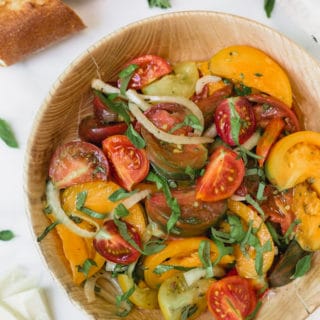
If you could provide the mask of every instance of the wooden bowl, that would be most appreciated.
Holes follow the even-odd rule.
[[[70,65],[53,86],[38,113],[29,139],[25,167],[25,190],[29,215],[35,235],[39,235],[49,223],[42,211],[42,202],[48,170],[48,163],[53,151],[59,143],[70,140],[77,137],[77,129],[81,118],[88,113],[92,97],[90,86],[91,80],[97,76],[106,81],[114,79],[125,62],[139,55],[149,53],[157,54],[172,61],[193,60],[197,61],[207,59],[220,49],[227,46],[238,44],[250,45],[261,49],[275,59],[287,72],[291,81],[295,101],[303,114],[305,127],[320,132],[320,65],[301,48],[279,33],[261,24],[236,16],[214,12],[196,11],[165,14],[140,21],[123,28],[107,36],[90,48]],[[276,294],[268,298],[260,312],[258,319],[291,320],[293,316],[296,320],[305,319],[320,303],[320,254],[314,256],[312,270],[304,277],[276,290]],[[109,303],[100,299],[90,305],[85,298],[83,288],[74,285],[57,235],[53,231],[39,245],[40,251],[55,279],[65,290],[72,301],[76,304],[92,319],[115,319],[113,302]],[[127,319],[162,319],[160,312],[135,310]],[[200,319],[211,319],[211,315],[205,314]]]

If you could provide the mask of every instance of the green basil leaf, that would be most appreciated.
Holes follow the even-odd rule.
[[[86,191],[82,191],[78,193],[77,192],[76,199],[76,208],[77,210],[81,210],[82,206],[83,208],[87,197],[87,191],[85,190]]]
[[[123,188],[119,188],[119,189],[112,193],[108,198],[110,201],[115,202],[119,201],[119,200],[127,198],[134,194],[138,192],[138,190],[133,190],[135,191],[128,192],[124,189]]]
[[[274,9],[275,1],[276,0],[264,0],[264,9],[268,18],[270,18],[273,10]]]
[[[160,264],[154,268],[153,273],[160,275],[168,271],[173,270],[178,270],[183,272],[188,271],[194,268],[189,267],[177,266],[172,265],[168,265]]]
[[[234,102],[234,98],[229,98],[230,116],[231,134],[232,138],[236,145],[239,145],[239,136],[241,128],[241,118],[236,109]]]
[[[260,299],[257,303],[255,308],[252,313],[248,315],[245,319],[246,320],[252,320],[256,318],[256,316],[262,305],[262,301]]]
[[[157,253],[163,250],[166,246],[167,245],[163,243],[163,240],[150,240],[144,244],[143,250],[143,254],[147,256],[150,255]]]
[[[265,216],[264,212],[257,201],[255,201],[248,193],[245,198],[246,201],[255,208],[255,209],[260,215],[263,220],[265,220]]]
[[[172,128],[171,129],[169,132],[172,133],[181,128],[185,126],[189,126],[194,129],[197,130],[201,131],[203,130],[203,126],[201,125],[199,120],[195,115],[191,114],[187,115],[186,116],[183,122],[179,123]]]
[[[295,279],[304,275],[310,270],[311,266],[311,262],[312,254],[309,254],[305,256],[298,261],[295,268],[295,272],[291,278],[291,279]]]
[[[211,250],[209,241],[205,240],[202,240],[199,245],[198,251],[198,255],[201,262],[206,271],[206,277],[208,278],[212,278],[213,276],[213,272],[211,260]]]
[[[289,244],[290,241],[292,236],[293,236],[293,234],[295,226],[296,226],[301,223],[301,220],[297,219],[295,219],[290,225],[287,230],[283,237],[284,240],[286,244]]]
[[[148,3],[150,8],[157,7],[164,9],[170,8],[171,6],[170,0],[148,0]]]
[[[14,233],[10,230],[1,230],[0,233],[0,240],[3,241],[8,241],[14,238]]]
[[[128,85],[134,73],[139,67],[139,66],[135,64],[132,64],[128,66],[119,73],[120,83],[120,93],[123,95],[125,95]]]
[[[43,240],[48,234],[51,231],[61,222],[58,221],[56,221],[52,223],[48,226],[47,226],[41,235],[37,237],[37,241],[39,242]]]
[[[7,121],[3,119],[0,118],[0,138],[10,147],[14,148],[18,148],[18,143],[11,127]]]
[[[77,266],[77,270],[82,273],[87,277],[89,272],[91,268],[91,267],[96,266],[97,266],[97,264],[94,260],[90,259],[86,259],[81,267],[81,265],[79,265]]]
[[[127,208],[121,203],[114,209],[114,214],[118,217],[124,217],[128,216],[129,212]]]
[[[129,290],[125,292],[121,295],[117,295],[116,298],[116,304],[117,310],[116,314],[121,317],[125,317],[129,314],[132,309],[133,306],[132,303],[128,300],[135,290],[135,286],[134,286],[129,289]]]
[[[130,140],[138,149],[142,149],[146,146],[146,142],[145,141],[139,133],[133,128],[132,124],[130,124],[127,129],[125,133],[125,134]]]
[[[214,266],[218,264],[225,255],[228,255],[233,254],[233,247],[225,246],[223,242],[216,239],[214,241],[217,247],[218,251],[218,256],[215,261],[214,261],[212,265]]]

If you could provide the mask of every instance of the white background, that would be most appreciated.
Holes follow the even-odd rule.
[[[296,23],[307,17],[299,17],[299,12],[295,13],[296,16],[289,16],[287,10],[276,1],[276,6],[270,19],[266,17],[263,7],[263,0],[171,0],[172,8],[165,10],[156,8],[150,9],[146,0],[71,0],[66,1],[80,16],[87,26],[86,30],[64,41],[30,57],[26,60],[10,67],[0,69],[0,118],[6,119],[11,125],[19,142],[19,149],[11,149],[0,140],[0,230],[7,229],[13,230],[16,236],[11,242],[0,242],[0,277],[7,271],[17,265],[24,266],[30,275],[35,276],[39,283],[46,291],[54,319],[59,320],[75,319],[84,320],[88,318],[72,304],[62,290],[52,278],[38,251],[28,220],[25,208],[23,186],[24,156],[28,137],[36,113],[53,83],[68,65],[72,61],[88,47],[104,36],[117,29],[130,23],[146,17],[173,11],[192,10],[207,10],[232,13],[258,21],[279,31],[287,36],[306,49],[312,56],[320,61],[320,43],[315,42],[304,26]],[[320,13],[319,8],[314,7],[312,11],[319,17]],[[315,320],[320,318],[320,311],[318,316],[310,317]]]

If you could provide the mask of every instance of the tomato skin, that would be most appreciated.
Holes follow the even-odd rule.
[[[220,145],[213,153],[210,157],[209,162],[206,168],[203,176],[198,179],[196,186],[196,199],[204,201],[216,201],[228,198],[239,188],[244,177],[245,171],[245,166],[243,160],[239,158],[239,155],[230,149]]]
[[[157,79],[171,72],[172,68],[170,64],[163,58],[156,55],[147,54],[136,58],[132,60],[124,66],[126,67],[133,64],[137,65],[138,69],[134,73],[129,83],[128,87],[134,89],[140,89]]]
[[[103,140],[102,145],[103,151],[106,155],[111,164],[111,172],[114,178],[121,186],[127,190],[131,191],[133,186],[138,183],[142,181],[147,175],[149,171],[149,161],[145,150],[136,148],[132,143],[127,136],[121,135],[114,135]]]
[[[95,144],[100,145],[103,140],[110,136],[120,134],[124,134],[128,127],[126,123],[124,122],[111,123],[104,125],[100,123],[97,119],[91,116],[89,116],[81,120],[79,127],[79,135],[82,140]]]
[[[72,141],[58,147],[51,158],[49,169],[49,175],[56,187],[61,189],[75,184],[93,181],[100,181],[98,180],[106,181],[109,173],[109,164],[107,159],[101,149],[90,143],[82,141]]]
[[[241,119],[241,123],[239,135],[239,143],[241,144],[245,142],[254,132],[256,128],[256,123],[255,116],[251,107],[251,103],[247,99],[243,97],[232,97],[224,100],[218,105],[215,111],[214,117],[214,121],[216,126],[218,135],[220,136],[223,141],[231,146],[235,146],[237,144],[233,139],[231,129],[232,131],[231,120],[231,105],[233,104],[234,107]]]
[[[242,320],[244,319],[253,312],[257,304],[257,300],[256,293],[250,281],[237,275],[226,277],[213,283],[212,284],[207,292],[207,301],[209,310],[217,320]]]
[[[137,260],[141,253],[130,244],[122,238],[114,221],[112,220],[108,220],[103,223],[103,228],[98,232],[93,241],[93,244],[97,252],[107,260],[111,261],[115,263],[125,264],[129,264]],[[135,242],[140,248],[141,245],[141,239],[139,234],[133,226],[128,223],[123,221],[127,225],[127,229],[128,233]]]
[[[98,96],[95,96],[93,100],[93,109],[95,118],[102,124],[118,121],[118,114],[115,112],[109,109],[109,107],[102,102]]]
[[[279,100],[271,96],[263,94],[252,94],[247,96],[248,100],[255,104],[253,106],[253,110],[259,127],[265,128],[272,118],[282,118],[286,124],[284,130],[285,130],[291,133],[298,131],[300,131],[300,126],[298,118],[295,114],[286,104]],[[265,107],[268,106],[268,108]]]

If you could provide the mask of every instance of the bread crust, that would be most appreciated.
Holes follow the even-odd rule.
[[[0,65],[10,65],[22,59],[27,55],[44,48],[51,44],[85,28],[85,26],[80,17],[69,7],[59,0],[8,0],[0,1]]]

